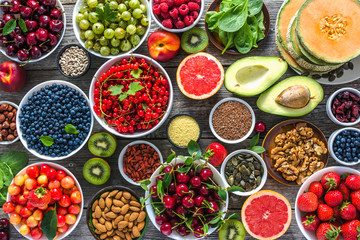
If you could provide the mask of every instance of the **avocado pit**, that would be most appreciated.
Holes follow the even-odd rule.
[[[284,90],[276,97],[275,102],[283,106],[291,108],[300,108],[304,107],[309,103],[311,96],[310,91],[306,86],[302,85],[295,85],[289,87]]]

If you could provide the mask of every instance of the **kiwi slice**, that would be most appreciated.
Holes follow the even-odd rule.
[[[111,171],[111,169],[108,163],[104,160],[100,158],[91,158],[84,164],[83,169],[83,175],[86,180],[90,183],[97,185],[99,185],[103,184],[109,179]]]
[[[91,136],[88,142],[88,147],[91,153],[99,157],[110,157],[115,151],[117,146],[117,142],[115,137],[110,134],[106,132],[98,132],[100,133],[96,133]]]
[[[230,219],[225,222],[225,223],[221,228],[219,234],[219,240],[243,240],[245,237],[246,233],[245,229],[243,225],[240,221],[234,219]]]
[[[189,30],[183,33],[181,37],[181,46],[184,51],[188,53],[195,53],[203,51],[207,48],[209,41],[206,31],[198,27],[194,27]]]

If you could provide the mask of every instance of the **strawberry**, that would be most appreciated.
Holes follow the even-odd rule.
[[[316,232],[317,240],[337,240],[339,239],[340,231],[340,227],[338,228],[334,225],[330,223],[321,223]]]
[[[315,194],[311,192],[306,192],[308,193],[302,193],[304,194],[300,195],[297,201],[298,208],[302,211],[305,212],[313,212],[317,209],[318,205],[318,198]]]
[[[327,190],[337,189],[340,183],[340,177],[337,173],[333,172],[328,172],[322,176],[321,183],[324,189]]]
[[[219,143],[212,143],[207,147],[206,151],[207,151],[211,150],[213,154],[209,159],[210,163],[214,166],[219,166],[224,160],[228,154],[228,152],[226,148],[222,145]]]
[[[302,219],[302,224],[305,230],[311,231],[315,231],[318,227],[320,225],[320,221],[316,214],[312,213],[307,213]]]
[[[348,187],[346,186],[344,182],[341,182],[337,190],[338,190],[342,193],[343,197],[344,202],[345,201],[349,201],[350,199],[350,191]]]
[[[51,200],[51,195],[49,191],[45,188],[41,187],[39,187],[30,192],[28,200],[33,206],[39,208],[43,208],[49,204]]]
[[[360,176],[356,175],[351,175],[347,176],[347,177],[345,181],[346,186],[350,189],[353,190],[359,190],[360,188]]]
[[[325,204],[320,204],[318,207],[317,212],[318,218],[322,221],[326,221],[330,220],[333,216],[334,214],[334,210],[332,208]]]
[[[337,206],[333,208],[334,214],[333,216],[335,220],[340,220],[341,218],[340,212],[340,208],[341,207]]]
[[[340,210],[340,215],[342,219],[347,220],[351,220],[355,219],[356,215],[356,209],[354,205],[349,202],[346,201],[341,205]]]
[[[332,190],[328,192],[325,195],[324,199],[327,205],[331,206],[329,207],[334,207],[340,204],[343,200],[343,196],[341,192],[337,190]]]
[[[323,197],[324,193],[324,189],[320,182],[315,181],[311,183],[309,187],[309,191],[315,193],[319,199],[320,198]]]
[[[341,236],[342,236],[344,240],[358,240],[360,237],[360,221],[356,220],[352,220],[352,221],[346,223],[341,226]]]
[[[351,203],[355,206],[358,211],[360,211],[360,190],[355,191],[351,192],[350,196],[351,200]]]

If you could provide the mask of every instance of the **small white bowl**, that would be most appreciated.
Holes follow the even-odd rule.
[[[119,55],[114,55],[104,56],[99,53],[101,52],[95,52],[94,50],[90,50],[85,47],[85,43],[80,37],[80,30],[81,30],[77,22],[76,21],[76,16],[79,12],[80,8],[84,5],[85,1],[83,0],[77,0],[73,10],[72,19],[72,23],[73,29],[75,36],[78,41],[87,51],[96,56],[101,58],[105,58],[109,59],[117,57],[123,54],[125,54],[133,52],[146,40],[149,34],[151,26],[151,13],[152,11],[147,0],[140,0],[140,2],[146,6],[147,10],[146,17],[148,18],[149,22],[147,29],[145,33],[141,38],[139,44],[127,52],[120,52]]]
[[[265,163],[261,156],[254,152],[250,150],[242,149],[238,150],[237,150],[229,154],[222,163],[220,172],[222,176],[225,180],[227,186],[230,187],[230,186],[227,181],[225,175],[225,168],[227,163],[230,159],[236,155],[243,153],[248,154],[250,154],[260,161],[261,165],[263,168],[263,172],[260,185],[256,188],[252,190],[247,192],[243,192],[239,191],[233,192],[235,195],[242,196],[249,196],[261,190],[265,183],[266,183],[267,177],[267,168]]]
[[[225,143],[230,144],[234,144],[239,143],[247,139],[253,131],[255,126],[255,114],[251,106],[245,101],[241,99],[233,97],[231,97],[223,99],[216,104],[212,109],[210,113],[209,120],[209,124],[211,131],[215,136],[217,139]],[[223,138],[217,134],[213,126],[212,121],[213,115],[216,109],[223,103],[227,102],[229,101],[236,101],[241,103],[245,105],[249,110],[252,116],[252,123],[250,128],[247,134],[241,138],[236,140],[228,140]]]
[[[356,128],[352,127],[345,127],[347,128],[342,128],[335,131],[331,134],[328,140],[328,146],[329,152],[332,158],[333,158],[339,163],[343,165],[349,166],[353,166],[358,164],[360,163],[360,159],[356,162],[347,162],[340,160],[338,157],[337,158],[333,149],[333,145],[335,140],[338,135],[339,134],[344,131],[347,130],[355,131],[359,133],[360,135],[360,130]]]
[[[161,28],[167,31],[175,33],[179,33],[184,32],[194,27],[199,22],[202,15],[204,11],[205,0],[201,0],[200,12],[199,13],[198,18],[194,21],[192,25],[188,26],[185,27],[181,29],[173,28],[171,29],[164,26],[162,24],[158,18],[157,15],[154,14],[152,10],[153,9],[154,1],[155,0],[150,0],[150,4],[151,12],[152,17],[157,25]]]
[[[63,170],[65,173],[73,178],[75,182],[75,186],[77,187],[81,194],[82,198],[82,200],[80,204],[80,212],[77,216],[77,220],[76,220],[75,224],[69,226],[68,232],[64,233],[60,233],[58,237],[55,239],[62,240],[60,239],[65,239],[76,227],[79,223],[82,216],[84,205],[84,197],[82,189],[79,182],[78,181],[74,175],[66,168],[58,164],[50,162],[36,162],[38,163],[31,164],[22,169],[17,175],[20,174],[24,174],[26,173],[26,169],[31,166],[37,166],[39,167],[43,164],[49,165],[48,166],[55,169],[56,170]],[[20,234],[20,231],[21,223],[17,225],[13,225],[13,226]],[[29,234],[25,236],[21,235],[23,237],[30,240],[34,240],[33,239],[30,234]],[[42,240],[47,240],[46,236],[43,233],[43,236],[39,239]],[[11,195],[7,194],[7,201],[10,201],[10,196]],[[15,181],[13,180],[12,180],[11,184]],[[10,217],[11,213],[7,215]]]
[[[331,110],[332,106],[332,103],[337,95],[341,92],[348,91],[354,94],[359,97],[360,97],[360,91],[356,89],[347,87],[343,88],[342,88],[336,91],[332,94],[331,94],[326,103],[326,112],[329,118],[336,124],[343,126],[353,126],[359,123],[360,122],[360,118],[359,116],[355,122],[340,122],[340,121],[336,119]]]
[[[173,89],[171,81],[169,76],[166,71],[158,62],[151,58],[144,55],[138,54],[132,54],[126,53],[128,54],[123,54],[109,60],[102,65],[95,74],[93,78],[89,89],[90,107],[96,120],[104,129],[108,131],[114,135],[119,136],[125,138],[137,138],[142,137],[154,132],[165,122],[169,115],[172,107],[173,101]],[[113,128],[106,124],[104,119],[101,118],[95,113],[94,108],[95,103],[94,100],[94,93],[95,83],[101,76],[105,72],[109,70],[111,66],[125,58],[127,59],[132,56],[139,58],[144,58],[146,61],[159,69],[159,71],[163,73],[167,80],[169,85],[169,93],[168,106],[166,112],[163,117],[157,125],[151,129],[147,131],[138,132],[125,134],[120,133]]]
[[[118,161],[118,167],[121,174],[124,179],[128,182],[134,185],[139,186],[140,186],[140,183],[134,181],[126,175],[123,169],[123,159],[127,149],[128,149],[128,147],[141,144],[149,145],[151,147],[158,153],[159,157],[160,163],[163,163],[163,158],[159,149],[153,144],[147,141],[141,140],[137,140],[139,141],[135,141],[128,144],[123,148],[119,156]]]
[[[12,141],[0,141],[0,145],[9,145],[19,140],[19,136],[18,136]],[[14,107],[18,110],[19,109],[18,105],[12,102],[8,101],[0,101],[0,105],[3,104],[8,104]],[[17,119],[17,114],[16,117]]]
[[[57,44],[47,53],[42,55],[40,58],[36,59],[32,59],[28,61],[24,61],[27,63],[31,63],[40,61],[46,58],[52,54],[58,47],[62,41],[65,34],[66,28],[66,17],[65,10],[60,0],[56,0],[56,7],[60,8],[62,13],[62,17],[61,21],[63,21],[63,25],[64,24],[62,32]],[[24,62],[19,60],[16,55],[11,57],[6,54],[6,48],[2,47],[0,47],[0,52],[5,56],[13,61],[21,63],[25,63]]]
[[[46,155],[42,155],[37,152],[33,149],[29,149],[27,145],[27,141],[23,138],[22,133],[20,126],[20,118],[18,117],[16,119],[16,127],[20,140],[26,149],[31,153],[37,157],[45,160],[52,161],[60,160],[65,159],[73,155],[82,149],[82,147],[86,145],[92,131],[94,122],[92,111],[90,111],[91,124],[89,132],[87,136],[83,142],[79,147],[69,154],[65,156],[57,157],[51,157]],[[34,87],[24,96],[19,105],[18,112],[18,116],[21,114],[21,110],[25,104],[28,100],[28,98],[32,96],[34,92],[36,92],[43,88],[47,86],[50,86],[55,83],[56,84],[60,85],[62,84],[74,89],[80,93],[84,98],[87,102],[87,103],[91,108],[88,97],[86,95],[80,88],[73,84],[69,82],[60,80],[51,80],[39,84]]]
[[[340,175],[340,176],[347,173],[353,174],[360,175],[360,172],[354,169],[347,167],[336,166],[332,167],[328,167],[321,170],[311,175],[301,186],[297,194],[295,202],[295,216],[297,224],[300,230],[306,239],[311,240],[317,239],[316,235],[316,231],[309,231],[304,229],[301,219],[307,214],[305,213],[300,211],[297,205],[297,201],[300,195],[308,191],[310,184],[315,181],[320,181],[322,177],[325,173],[332,172],[334,172]]]
[[[149,195],[149,191],[145,191],[145,199],[147,199],[145,203],[146,205],[146,210],[151,221],[156,228],[160,231],[160,227],[156,222],[155,220],[156,214],[151,204],[151,199],[146,197]],[[227,188],[226,181],[221,175],[215,167],[208,163],[208,167],[212,170],[213,174],[213,180],[223,188]],[[189,236],[184,237],[180,235],[175,231],[173,231],[173,233],[167,237],[178,240],[190,240],[203,239],[201,238],[196,238],[193,234],[187,235]],[[222,216],[224,218],[228,209],[229,201],[229,195],[227,191],[226,193],[226,197],[225,206],[219,207],[219,212],[224,212]],[[161,167],[159,167],[152,175],[150,179],[151,183],[147,186],[151,186],[156,184],[156,178],[158,175]],[[185,159],[183,159],[178,157],[174,159],[167,165],[174,165],[185,162]],[[217,228],[211,228],[209,225],[209,229],[207,235],[208,236],[214,232]],[[204,162],[203,160],[197,160],[199,161],[195,161],[195,163]]]

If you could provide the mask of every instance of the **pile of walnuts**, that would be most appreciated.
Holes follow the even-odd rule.
[[[16,128],[16,119],[17,109],[11,105],[5,103],[0,105],[0,141],[13,141],[18,136]]]

